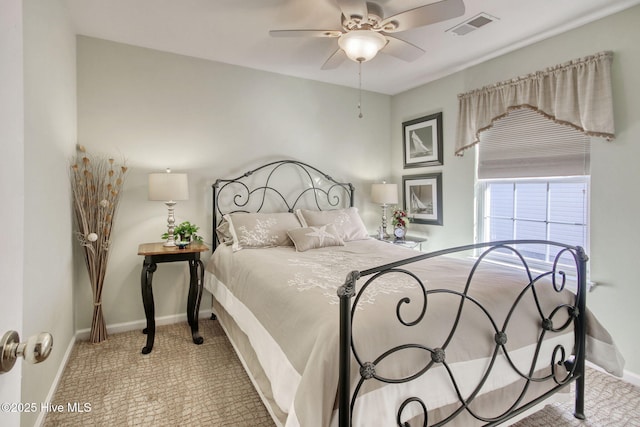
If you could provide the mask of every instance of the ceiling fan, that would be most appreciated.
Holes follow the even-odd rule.
[[[321,69],[332,69],[338,67],[346,57],[360,63],[373,59],[379,51],[410,62],[421,56],[425,51],[419,47],[392,35],[392,34],[454,18],[464,14],[465,8],[463,0],[444,0],[411,9],[385,18],[382,9],[378,4],[361,0],[336,0],[342,14],[341,19],[342,29],[321,30],[311,29],[289,30],[270,30],[270,35],[274,37],[320,37],[337,38],[339,48],[326,60]]]

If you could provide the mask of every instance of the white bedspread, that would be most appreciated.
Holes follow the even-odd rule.
[[[228,246],[219,246],[207,264],[205,285],[248,337],[271,384],[271,391],[279,408],[287,414],[286,426],[328,426],[336,423],[335,408],[338,379],[338,299],[336,291],[351,270],[362,270],[417,254],[409,250],[373,240],[349,242],[344,246],[297,252],[291,247],[242,250],[234,253]],[[359,305],[354,322],[354,337],[366,331],[369,339],[356,343],[364,358],[375,357],[390,346],[408,342],[419,342],[430,348],[442,347],[454,322],[461,298],[451,294],[438,294],[429,297],[427,314],[420,329],[403,327],[395,319],[396,306],[401,297],[410,296],[413,303],[403,305],[403,314],[412,320],[421,306],[421,291],[416,281],[398,273],[386,276],[370,289]],[[473,392],[489,363],[494,347],[491,320],[501,327],[516,296],[527,282],[523,272],[513,269],[500,268],[498,272],[478,271],[470,294],[491,312],[492,320],[470,303],[466,303],[454,338],[446,347],[446,362],[461,387],[461,394],[466,397]],[[440,363],[401,392],[397,386],[366,385],[354,410],[354,425],[395,425],[396,407],[410,395],[420,396],[433,408],[454,404],[459,399]],[[539,333],[539,316],[530,298],[525,296],[507,331],[509,356],[516,366],[527,373]],[[471,264],[455,259],[434,259],[411,266],[430,289],[451,288],[462,292]],[[376,372],[391,377],[405,376],[425,366],[426,352],[407,351],[401,363],[390,361],[379,366]],[[550,356],[554,347],[560,345],[570,352],[573,345],[573,333],[570,327],[562,333],[548,333],[536,365],[536,371],[549,373]],[[480,394],[489,394],[520,379],[504,357],[499,357]],[[554,298],[541,297],[542,305],[548,314],[561,300],[569,304],[574,296],[565,290],[562,295],[552,292]],[[596,331],[593,339],[615,353],[608,334],[592,321],[589,326]],[[554,319],[554,325],[559,326],[567,316],[561,313]],[[354,386],[359,377],[355,363],[352,369]],[[412,407],[404,415],[412,417],[417,408]],[[496,407],[489,410],[499,412],[505,408]],[[611,360],[608,354],[599,359]]]

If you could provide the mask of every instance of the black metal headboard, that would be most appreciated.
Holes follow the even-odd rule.
[[[213,193],[213,251],[217,247],[218,241],[215,230],[222,220],[223,215],[236,212],[292,212],[298,208],[323,210],[354,206],[354,186],[350,183],[342,183],[335,180],[329,175],[310,165],[295,160],[279,160],[261,166],[233,179],[219,179],[212,185]]]

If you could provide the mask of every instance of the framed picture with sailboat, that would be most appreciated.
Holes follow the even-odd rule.
[[[403,139],[404,161],[404,168],[443,165],[443,159],[442,112],[403,122]]]
[[[403,187],[404,207],[411,222],[422,224],[443,225],[442,183],[442,172],[422,175],[403,176]]]

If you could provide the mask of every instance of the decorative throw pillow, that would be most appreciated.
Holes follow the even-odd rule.
[[[224,215],[224,219],[229,223],[229,232],[233,238],[232,249],[236,251],[247,248],[262,248],[280,246],[291,246],[292,243],[287,234],[287,230],[302,227],[296,215],[288,212],[282,213],[235,213]]]
[[[219,242],[223,244],[230,245],[233,243],[233,236],[231,235],[229,223],[223,216],[223,220],[220,223],[216,229],[216,234]]]
[[[314,226],[319,226],[327,224],[333,224],[341,238],[346,242],[356,240],[362,240],[370,238],[356,207],[349,207],[351,208],[322,211],[317,211],[302,209],[295,210],[303,227]]]
[[[314,249],[333,246],[344,246],[344,242],[340,237],[334,225],[332,224],[328,224],[326,225],[292,229],[287,232],[294,244],[296,251],[301,252],[306,251],[310,249]]]

